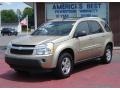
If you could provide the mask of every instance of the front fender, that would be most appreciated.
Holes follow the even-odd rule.
[[[58,60],[60,53],[64,50],[69,48],[73,50],[74,52],[74,49],[71,45],[67,44],[66,45],[64,44],[65,45],[62,44],[58,46],[54,52],[53,60],[53,64],[55,68],[57,65]]]

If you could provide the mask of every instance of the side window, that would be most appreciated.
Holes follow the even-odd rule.
[[[91,34],[102,33],[103,31],[102,27],[100,25],[97,21],[88,21],[89,26],[90,28],[90,32]]]
[[[101,22],[103,26],[107,32],[111,32],[111,30],[109,26],[107,26],[109,25],[104,22]]]
[[[83,31],[86,31],[87,34],[89,34],[89,27],[87,22],[85,21],[81,22],[80,22],[76,28],[75,34],[76,33]]]

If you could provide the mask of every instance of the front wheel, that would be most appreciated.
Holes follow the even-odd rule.
[[[111,62],[112,58],[112,47],[109,45],[107,45],[105,49],[104,55],[103,55],[101,59],[103,63],[107,64]]]
[[[27,74],[28,72],[27,71],[23,71],[18,69],[13,69],[17,72],[15,73],[22,74]]]
[[[69,77],[73,68],[73,60],[72,56],[68,53],[65,53],[61,54],[58,60],[57,67],[56,66],[56,71],[57,75],[61,78],[64,78]]]

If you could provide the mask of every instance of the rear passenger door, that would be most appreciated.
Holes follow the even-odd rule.
[[[92,46],[92,50],[91,54],[92,52],[92,57],[94,57],[101,56],[101,55],[103,52],[103,47],[105,40],[105,34],[103,29],[100,24],[96,21],[91,21],[93,20],[89,21],[88,22],[90,30],[90,37],[93,45]]]

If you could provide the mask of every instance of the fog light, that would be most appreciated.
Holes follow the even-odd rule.
[[[42,59],[42,62],[46,62],[46,60],[44,59]]]

